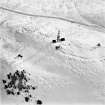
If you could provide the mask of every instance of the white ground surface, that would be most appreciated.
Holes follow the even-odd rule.
[[[100,28],[96,27],[89,26],[63,21],[59,19],[53,18],[29,16],[22,14],[18,14],[14,12],[10,12],[6,10],[0,9],[1,14],[0,21],[1,21],[0,30],[0,81],[10,71],[14,71],[17,69],[21,70],[25,69],[31,74],[32,84],[37,84],[39,88],[34,94],[37,98],[41,98],[44,104],[68,104],[81,105],[88,104],[92,105],[96,104],[100,105],[105,104],[105,39],[104,30]],[[59,16],[64,18],[73,20],[87,24],[93,24],[86,21],[75,11],[65,12],[63,8],[58,12],[56,8],[52,10],[52,6],[56,6],[58,3],[48,3],[50,8],[45,8],[47,4],[47,0],[42,3],[38,3],[38,7],[34,6],[33,0],[29,5],[29,2],[22,1],[16,4],[16,2],[11,0],[8,3],[7,0],[0,1],[0,6],[6,8],[6,7],[12,10],[18,10],[25,13],[37,14],[42,15]],[[22,97],[10,97],[6,95],[2,87],[2,83],[0,82],[1,89],[0,100],[1,104],[10,105],[14,104],[18,105],[27,104],[23,102]],[[56,38],[59,29],[61,32],[61,37],[65,37],[66,41],[61,43],[57,43],[62,47],[58,50],[55,49],[56,44],[52,44],[51,41]],[[23,59],[16,59],[17,53],[21,53],[23,55]],[[96,47],[97,43],[101,43],[101,47]],[[67,16],[70,12],[72,15]],[[36,104],[33,102],[29,104]],[[46,4],[43,7],[42,4]],[[40,4],[40,9],[38,8]],[[65,2],[65,4],[69,4]]]

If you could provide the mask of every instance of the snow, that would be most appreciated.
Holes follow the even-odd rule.
[[[62,104],[60,103],[69,104],[77,104],[75,103],[86,104],[105,104],[105,39],[104,30],[102,31],[96,27],[65,21],[55,18],[40,17],[30,16],[22,14],[18,14],[13,12],[8,11],[6,15],[6,21],[0,25],[0,31],[0,80],[5,77],[6,73],[15,71],[17,69],[21,70],[24,69],[31,75],[32,84],[38,84],[38,91],[32,94],[36,95],[34,96],[42,99],[44,103],[48,104],[49,103],[55,103]],[[60,30],[60,36],[65,38],[65,42],[60,42],[53,44],[52,40],[57,38],[58,30]],[[15,101],[17,97],[12,98],[12,97],[8,98],[2,91],[0,96],[1,96],[4,101],[10,102]],[[23,55],[23,59],[18,59],[16,56],[20,53]],[[55,48],[56,46],[61,46],[57,51]],[[99,42],[102,46],[96,46]],[[0,16],[4,19],[5,16]],[[0,4],[5,4],[4,2]],[[2,97],[6,97],[5,99]]]

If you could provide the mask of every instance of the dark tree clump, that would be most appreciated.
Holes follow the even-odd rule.
[[[17,70],[13,73],[11,73],[11,72],[6,75],[7,77],[7,79],[3,79],[2,82],[4,86],[5,91],[6,89],[6,94],[9,95],[18,95],[18,96],[22,94],[20,93],[24,93],[25,95],[24,100],[25,98],[25,102],[31,101],[30,100],[31,97],[32,99],[32,95],[30,94],[30,90],[36,90],[36,87],[28,84],[30,79],[29,77],[28,79],[28,77],[25,70],[20,71],[18,70]]]
[[[41,100],[37,100],[37,105],[41,105],[42,103],[42,101]]]

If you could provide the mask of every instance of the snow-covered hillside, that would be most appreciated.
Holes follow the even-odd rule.
[[[26,104],[23,99],[24,95],[23,91],[21,96],[15,96],[7,95],[3,86],[2,80],[5,79],[8,73],[13,73],[17,70],[21,71],[24,70],[29,74],[30,80],[30,84],[38,86],[35,91],[31,91],[32,96],[33,96],[29,103],[34,105],[37,99],[41,99],[44,104],[55,103],[74,104],[78,103],[83,104],[105,104],[105,40],[104,29],[87,24],[80,24],[76,21],[72,22],[64,20],[54,17],[43,17],[43,14],[39,16],[33,15],[24,14],[23,11],[19,12],[8,10],[1,8],[0,41],[0,83],[1,89],[0,93],[1,101],[0,99],[1,104],[14,104],[14,103],[22,105],[22,104]],[[3,3],[0,3],[4,6]],[[13,6],[7,7],[9,8]]]

